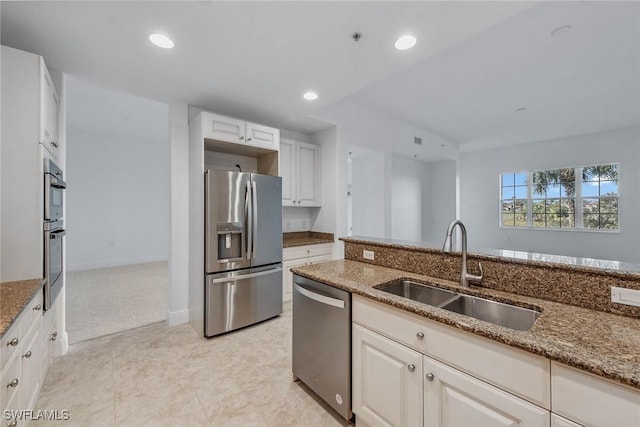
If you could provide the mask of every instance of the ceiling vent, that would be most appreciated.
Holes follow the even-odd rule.
[[[418,145],[422,145],[422,139],[418,137],[414,137],[414,143]]]

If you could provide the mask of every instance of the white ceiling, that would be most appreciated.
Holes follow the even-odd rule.
[[[474,150],[612,129],[640,124],[640,2],[583,1],[530,3],[516,2],[80,2],[1,2],[3,44],[42,54],[50,67],[87,79],[98,85],[165,102],[176,101],[271,125],[309,133],[328,125],[311,117],[345,100],[364,105],[459,143],[462,150]],[[177,47],[161,51],[146,40],[151,32],[162,32],[172,37]],[[417,47],[403,52],[393,49],[394,39],[407,31],[418,37]],[[550,37],[551,30],[568,23],[574,30],[559,37]],[[300,96],[308,89],[317,90],[321,98],[311,104]],[[350,37],[356,29],[364,35],[357,44]]]
[[[394,74],[470,37],[531,7],[533,3],[521,2],[152,2],[7,2],[1,2],[1,35],[3,44],[43,55],[49,67],[90,80],[99,85],[166,102],[176,101],[263,123],[309,133],[324,128],[327,124],[308,118],[314,112],[379,81],[396,81]],[[174,40],[176,47],[171,50],[162,50],[150,44],[147,38],[151,32],[163,32]],[[407,31],[419,38],[416,47],[406,52],[393,49],[393,41]],[[306,89],[314,89],[321,95],[317,102],[309,103],[300,97]],[[424,83],[422,77],[412,82],[400,82],[406,87],[416,88]],[[364,37],[357,43],[350,38],[353,31],[360,31]],[[403,100],[397,96],[389,105],[399,105]],[[371,92],[372,101],[379,105],[381,99]]]
[[[420,125],[459,144],[462,151],[476,150],[640,125],[640,2],[580,2],[550,2],[538,5],[476,36],[461,42],[358,92],[352,97],[358,102],[386,113]],[[569,24],[574,28],[564,35],[552,37],[550,33],[556,28]],[[514,112],[521,107],[527,108],[524,112]]]

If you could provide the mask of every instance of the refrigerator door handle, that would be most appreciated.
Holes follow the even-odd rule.
[[[228,277],[213,279],[210,280],[210,283],[221,283],[232,282],[266,275],[271,274],[277,273],[282,271],[281,266],[276,268],[254,273],[239,275]]]
[[[246,182],[245,207],[245,215],[247,227],[247,237],[246,258],[251,259],[252,250],[253,246],[253,227],[252,229],[253,221],[253,216],[252,218],[253,210],[251,204],[252,203],[251,196],[251,185],[249,181]]]
[[[253,222],[251,229],[251,233],[253,234],[252,239],[252,257],[256,259],[257,235],[257,225],[258,215],[257,192],[257,186],[255,181],[252,181],[252,204],[253,214],[252,218]]]

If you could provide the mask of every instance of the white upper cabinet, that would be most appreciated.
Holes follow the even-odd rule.
[[[253,123],[208,112],[201,112],[202,128],[202,134],[203,138],[225,142],[274,151],[278,151],[280,143],[280,133],[279,129]]]
[[[245,132],[246,130],[246,144],[250,146],[268,149],[276,151],[279,149],[280,139],[280,133],[279,129],[269,127],[253,123],[246,122]]]
[[[58,127],[59,117],[59,109],[60,103],[59,98],[43,59],[40,57],[40,116],[40,124],[39,141],[56,159],[58,157],[60,146]]]
[[[246,122],[241,120],[206,112],[202,112],[203,136],[205,138],[233,143],[245,144],[245,126]]]
[[[317,207],[321,206],[320,197],[320,186],[319,167],[320,147],[316,145],[286,139],[282,139],[280,143],[280,174],[283,184],[283,206],[313,207]]]
[[[280,149],[279,154],[280,158],[279,162],[280,162],[279,168],[282,179],[282,198],[283,206],[294,206],[295,196],[295,141],[282,138],[280,141]]]

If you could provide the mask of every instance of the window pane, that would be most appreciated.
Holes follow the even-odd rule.
[[[527,207],[527,200],[515,200],[514,203],[514,208],[515,212],[520,213],[525,213],[526,215]]]
[[[583,227],[589,229],[598,229],[599,227],[599,219],[597,214],[584,214],[583,217]]]
[[[560,196],[560,185],[556,184],[548,184],[546,188],[546,197],[549,198],[559,198]]]
[[[605,213],[617,213],[618,211],[618,199],[616,198],[601,198],[600,201],[600,212],[604,214]]]
[[[515,189],[515,197],[519,199],[526,199],[528,196],[527,187],[525,186],[516,186]]]
[[[533,227],[545,227],[545,215],[543,214],[535,214],[535,212],[532,216],[532,221]]]
[[[511,200],[507,200],[509,201],[503,201],[502,204],[502,211],[505,212],[510,212],[512,213],[514,209],[514,202]]]
[[[545,201],[544,199],[540,199],[538,200],[533,200],[532,205],[532,212],[535,213],[544,213],[545,211]]]
[[[502,199],[513,199],[514,197],[514,187],[503,187],[502,190]]]
[[[575,199],[562,199],[561,202],[561,212],[564,213],[570,213],[575,212]]]
[[[618,194],[618,186],[617,182],[611,181],[601,181],[600,184],[600,196],[617,196]]]
[[[569,214],[562,214],[560,215],[560,219],[561,223],[560,224],[561,228],[575,228],[575,216],[574,212]]]
[[[514,174],[503,174],[502,177],[502,186],[513,186],[514,184]]]
[[[547,214],[546,221],[547,219],[547,227],[555,228],[559,228],[560,226],[560,217],[556,214]]]
[[[618,229],[618,215],[616,214],[603,214],[601,215],[600,216],[600,228],[603,229]]]
[[[514,218],[515,218],[513,214],[508,212],[503,212],[502,215],[502,225],[505,226],[514,226]]]
[[[547,214],[551,213],[555,214],[560,212],[560,200],[558,199],[547,199],[546,202],[546,212]]]
[[[592,213],[598,213],[599,209],[599,199],[583,199],[583,211],[585,214]]]
[[[524,172],[520,173],[515,174],[515,185],[527,186],[528,177],[528,173]]]

